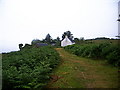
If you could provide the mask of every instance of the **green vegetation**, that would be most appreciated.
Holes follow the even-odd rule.
[[[48,33],[46,37],[46,38],[42,40],[36,39],[32,40],[31,45],[27,44],[26,43],[23,47],[23,44],[19,44],[19,47],[20,51],[7,53],[2,54],[2,73],[3,77],[2,78],[3,82],[2,85],[2,89],[15,89],[17,88],[34,89],[53,88],[117,88],[118,86],[118,79],[117,81],[118,73],[116,72],[119,72],[117,68],[112,66],[112,65],[116,66],[120,66],[120,47],[118,47],[117,42],[119,40],[112,40],[104,38],[106,40],[103,40],[99,38],[92,40],[84,40],[84,36],[79,39],[77,38],[76,37],[74,41],[78,44],[64,47],[66,49],[60,48],[57,47],[60,47],[60,39],[58,36],[56,39],[52,39],[52,37]],[[64,39],[66,35],[67,35],[72,42],[73,39],[73,35],[70,31],[66,31],[62,36],[62,40]],[[72,53],[72,54],[69,53],[65,51],[65,50],[66,50]],[[61,55],[62,62],[60,61],[60,57]],[[54,49],[56,46],[57,48],[56,50]],[[88,58],[81,58],[83,57],[87,57]],[[106,63],[106,59],[107,61],[109,63]],[[97,60],[92,60],[92,59],[96,59]],[[78,57],[78,56],[82,56],[82,57]]]
[[[90,40],[85,40],[84,43],[98,43],[96,44],[105,43],[109,43],[119,45],[120,43],[119,44],[120,40],[120,39],[103,39],[95,40],[97,39],[92,39]]]
[[[42,43],[54,46],[59,47],[60,47],[60,38],[58,37],[55,39],[52,38],[50,34],[47,34],[45,38],[45,39],[40,40],[38,39],[34,39],[31,41],[31,45],[35,45],[39,43]]]
[[[29,48],[24,48],[19,51],[15,52],[14,52],[3,54],[2,62],[3,74],[3,90],[6,89],[21,88],[25,88],[32,89],[39,88],[39,89],[45,86],[50,79],[50,74],[53,69],[54,68],[55,68],[58,63],[59,65],[60,59],[59,55],[53,48],[49,46],[45,46],[40,48],[35,48],[31,46],[31,48],[29,45]]]
[[[61,57],[61,63],[53,71],[51,76],[53,77],[51,81],[51,82],[48,83],[47,88],[118,88],[119,86],[118,80],[119,82],[118,75],[118,69],[115,67],[109,64],[103,60],[91,60],[93,59],[79,57],[70,53],[66,52],[63,48],[57,48],[56,50],[58,51]]]
[[[90,44],[75,45],[73,45],[65,47],[65,51],[66,50],[78,56],[86,57],[94,59],[105,59],[109,62],[108,63],[115,65],[113,66],[120,66],[120,48],[117,44],[105,43],[98,43],[94,44],[88,43]]]

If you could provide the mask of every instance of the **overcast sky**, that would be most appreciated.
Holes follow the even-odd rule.
[[[118,17],[118,1],[120,0],[0,0],[0,52],[6,52],[11,51],[18,50],[18,44],[23,43],[23,44],[27,43],[30,44],[32,40],[37,38],[38,39],[42,40],[49,33],[54,39],[59,36],[61,39],[62,34],[66,31],[70,30],[73,35],[73,36],[78,38],[83,37],[86,39],[90,38],[103,37],[113,37],[117,35],[118,35],[118,22],[116,21]]]

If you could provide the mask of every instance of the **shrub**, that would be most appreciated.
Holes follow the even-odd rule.
[[[102,59],[107,59],[107,60],[109,63],[114,65],[117,66],[120,64],[120,55],[119,57],[120,53],[120,47],[119,47],[116,45],[115,45],[108,43],[102,43],[98,44],[89,44],[75,45],[68,46],[64,47],[65,49],[66,50],[78,56],[87,57],[95,59],[99,58]]]
[[[59,54],[51,47],[45,46],[47,47],[35,48],[25,48],[20,51],[16,52],[12,52],[8,54],[4,55],[3,56],[3,88],[4,89],[22,88],[27,88],[32,89],[39,88],[39,89],[45,86],[49,80],[50,79],[49,76],[52,70],[60,61]]]
[[[119,66],[120,64],[120,48],[118,47],[113,47],[115,48],[111,49],[111,51],[106,57],[106,58],[110,64],[112,64],[116,66]]]

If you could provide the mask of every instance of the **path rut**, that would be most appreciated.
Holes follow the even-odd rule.
[[[67,52],[62,48],[56,48],[56,49],[60,55],[62,60],[62,63],[58,66],[53,73],[51,81],[47,86],[49,88],[114,88],[118,87],[116,83],[115,85],[114,82],[117,83],[117,79],[116,76],[116,75],[111,76],[113,77],[109,77],[109,75],[105,75],[105,73],[108,73],[107,70],[109,69],[109,68],[105,70],[104,71],[104,72],[98,70],[102,70],[104,66],[103,65],[102,67],[103,63],[99,64],[95,63],[96,64],[91,63],[91,61],[89,59],[81,58],[75,55],[71,54]],[[109,72],[110,73],[108,74],[117,74],[117,70],[115,68],[114,72]],[[116,79],[111,79],[109,78],[116,78]],[[53,79],[56,78],[56,80]]]

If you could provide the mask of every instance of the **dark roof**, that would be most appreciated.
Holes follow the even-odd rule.
[[[46,43],[37,43],[36,46],[48,46],[48,44]]]

